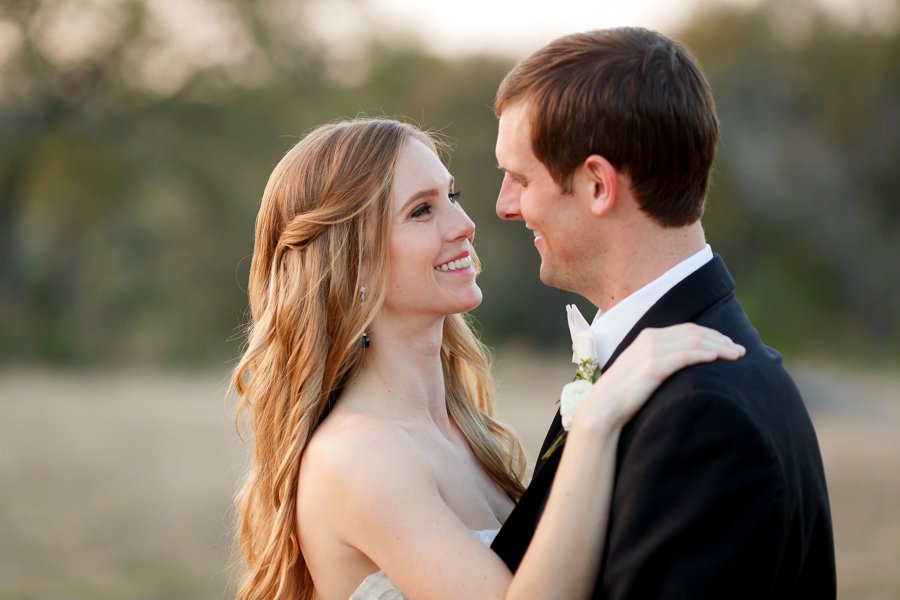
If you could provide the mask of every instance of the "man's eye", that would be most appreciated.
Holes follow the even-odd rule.
[[[522,179],[507,172],[504,177],[513,184],[523,188],[526,187],[526,182]]]
[[[410,216],[413,218],[416,218],[428,215],[431,211],[431,206],[427,204],[423,204],[418,207],[414,209]]]
[[[462,191],[461,190],[459,191],[455,191],[448,193],[448,197],[451,201],[452,202],[456,203],[462,195]]]

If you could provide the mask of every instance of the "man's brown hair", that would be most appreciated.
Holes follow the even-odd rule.
[[[528,101],[532,150],[565,192],[570,193],[573,171],[589,156],[597,153],[630,177],[634,194],[642,209],[663,226],[683,226],[701,218],[718,136],[718,122],[711,91],[699,64],[687,49],[661,34],[641,28],[617,28],[573,34],[555,40],[518,64],[503,80],[496,95],[495,112],[499,118],[505,108],[522,101]]]

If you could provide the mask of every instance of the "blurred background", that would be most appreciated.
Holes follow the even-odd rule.
[[[233,430],[227,374],[239,354],[255,214],[268,174],[286,150],[315,124],[356,115],[405,117],[452,139],[457,147],[448,162],[478,229],[476,246],[486,267],[479,280],[486,301],[474,312],[486,341],[496,349],[501,414],[519,430],[533,458],[551,417],[560,385],[571,376],[563,304],[579,300],[543,287],[537,279],[538,258],[525,227],[498,221],[492,209],[501,178],[493,154],[496,125],[491,106],[496,86],[513,63],[560,34],[597,27],[639,25],[659,29],[692,47],[707,71],[718,105],[722,134],[705,224],[709,240],[736,276],[738,297],[768,343],[783,352],[804,393],[818,431],[829,482],[836,533],[840,598],[900,598],[900,439],[900,53],[899,0],[755,0],[610,3],[556,0],[552,3],[384,0],[3,0],[0,6],[0,411],[0,599],[227,598],[235,564],[231,548],[231,499],[246,455]]]

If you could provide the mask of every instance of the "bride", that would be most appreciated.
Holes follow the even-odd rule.
[[[238,599],[535,598],[576,598],[588,596],[602,550],[619,429],[667,376],[691,363],[740,357],[742,349],[717,332],[688,324],[644,333],[595,384],[575,414],[551,495],[529,550],[515,576],[487,546],[523,491],[524,453],[515,436],[492,416],[493,394],[486,350],[471,331],[463,314],[479,305],[483,297],[476,283],[478,264],[472,245],[475,226],[460,206],[453,179],[438,158],[434,139],[410,125],[381,118],[329,124],[313,131],[291,149],[272,172],[259,209],[249,286],[252,316],[246,348],[233,376],[239,396],[238,417],[246,411],[252,431],[253,462],[240,492],[238,542],[247,567]]]

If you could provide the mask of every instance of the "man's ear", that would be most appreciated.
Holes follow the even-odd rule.
[[[599,155],[594,154],[587,157],[582,165],[582,169],[584,177],[583,183],[586,187],[589,197],[591,211],[594,216],[599,217],[605,215],[615,206],[618,189],[618,174],[614,166],[606,159]]]

